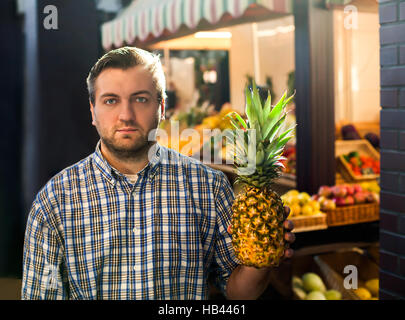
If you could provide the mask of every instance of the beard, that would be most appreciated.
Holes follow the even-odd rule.
[[[104,145],[108,150],[112,154],[118,159],[125,161],[135,160],[143,157],[148,154],[149,150],[157,141],[148,139],[150,132],[156,129],[159,123],[159,119],[152,125],[152,129],[145,134],[144,131],[137,126],[133,123],[126,123],[120,127],[126,126],[130,127],[134,127],[138,129],[134,134],[125,134],[119,139],[116,138],[116,130],[114,129],[113,133],[109,135],[101,133],[103,131],[98,129],[100,137]]]
[[[120,145],[113,137],[112,139],[105,137],[100,137],[105,146],[109,151],[111,153],[117,158],[123,160],[137,159],[143,155],[148,152],[149,148],[156,142],[153,141],[148,141],[143,135],[132,143],[127,145]]]

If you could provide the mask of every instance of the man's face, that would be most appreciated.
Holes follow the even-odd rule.
[[[136,66],[125,70],[113,68],[108,68],[102,71],[96,80],[95,85],[95,105],[91,104],[92,124],[96,126],[102,142],[102,147],[106,147],[110,153],[113,153],[116,157],[124,159],[139,155],[140,152],[147,152],[152,142],[148,141],[148,135],[150,131],[157,128],[164,107],[163,103],[159,105],[157,99],[157,91],[153,84],[152,77],[149,71],[142,66]]]

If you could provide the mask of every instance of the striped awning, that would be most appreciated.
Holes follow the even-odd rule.
[[[343,6],[347,5],[353,1],[354,0],[325,0],[326,6],[328,8],[330,8],[334,6]]]
[[[132,45],[137,41],[143,42],[162,37],[163,35],[174,34],[183,26],[191,30],[196,29],[200,22],[205,20],[210,24],[214,26],[226,16],[228,20],[243,17],[250,8],[261,8],[268,12],[283,15],[292,13],[292,0],[135,0],[113,20],[105,23],[101,27],[103,49],[108,50],[114,47],[120,47],[124,45]]]

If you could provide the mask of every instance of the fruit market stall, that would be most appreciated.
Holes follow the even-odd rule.
[[[378,276],[378,259],[372,256],[378,249],[378,244],[363,244],[348,243],[347,245],[343,245],[332,247],[325,247],[323,251],[315,253],[309,254],[309,250],[301,253],[299,250],[289,263],[284,263],[283,268],[279,268],[273,271],[271,276],[273,285],[282,295],[283,299],[308,300],[378,300],[379,281]],[[287,282],[289,286],[285,285]]]
[[[364,182],[357,184],[348,184],[332,186],[321,186],[317,194],[311,196],[307,193],[296,190],[291,190],[281,196],[284,204],[290,207],[291,211],[290,217],[294,222],[296,226],[295,232],[311,231],[316,230],[325,229],[329,227],[376,221],[379,220],[379,188],[378,183],[374,182]]]
[[[376,180],[370,180],[357,183],[328,186],[321,186],[316,194],[311,196],[307,193],[296,190],[291,190],[282,195],[283,202],[291,208],[290,219],[295,223],[296,242],[292,247],[295,251],[295,255],[291,261],[285,261],[272,274],[271,285],[277,293],[271,294],[269,289],[264,295],[263,299],[277,297],[282,299],[315,300],[378,300],[378,281],[379,245],[378,240],[379,200],[379,186]],[[351,289],[344,288],[344,282],[350,270],[346,266],[355,266],[357,284]]]
[[[345,248],[350,251],[358,247],[362,250],[378,240],[379,200],[379,155],[374,144],[362,133],[356,136],[353,131],[336,126],[336,136],[330,129],[335,122],[333,113],[341,120],[341,115],[346,116],[343,111],[354,105],[363,109],[370,104],[368,100],[360,105],[350,93],[350,97],[342,96],[341,89],[334,85],[329,76],[344,65],[350,65],[352,61],[335,61],[336,66],[324,57],[332,57],[334,53],[321,46],[316,48],[296,38],[295,47],[290,45],[291,50],[296,52],[295,62],[300,80],[297,84],[297,118],[301,134],[296,144],[287,144],[282,155],[286,158],[280,161],[285,167],[279,178],[274,180],[272,189],[280,195],[284,204],[291,208],[291,218],[294,222],[297,241],[292,245],[297,254],[291,262],[283,262],[276,270],[271,284],[284,298],[319,299],[357,299],[349,292],[344,291],[333,281],[342,272],[341,268],[331,256]],[[160,143],[173,148],[184,154],[200,159],[208,155],[211,167],[224,171],[232,184],[236,177],[235,167],[227,162],[226,138],[215,139],[215,135],[204,135],[204,130],[221,130],[233,128],[229,121],[224,121],[224,117],[235,109],[240,112],[243,107],[241,103],[225,104],[219,109],[209,105],[192,105],[187,109],[177,110],[170,118],[161,123],[161,128],[168,132],[168,136],[158,137]],[[330,41],[334,38],[327,32],[333,24],[339,24],[339,17],[322,11],[325,21],[333,21],[316,30],[305,25],[310,15],[319,14],[319,8],[308,7],[301,13],[294,13],[296,20],[295,28],[307,27],[312,38],[325,42],[327,48],[333,48]],[[361,278],[361,288],[365,288],[370,294],[361,289],[356,297],[370,298],[375,296],[375,277],[370,275]],[[344,262],[355,266],[358,260],[348,253]],[[304,66],[311,65],[310,61],[316,61],[314,70],[321,74],[315,76]],[[107,41],[110,31],[118,28],[117,22],[113,22],[106,31]],[[240,41],[245,48],[258,46],[252,41]],[[256,61],[252,67],[255,71],[254,79],[261,70]],[[192,129],[196,136],[180,133],[186,129]],[[346,43],[345,38],[339,35],[335,38],[340,43]],[[234,190],[236,196],[242,191],[236,183]],[[240,89],[237,93],[241,102],[245,97]],[[245,83],[241,76],[232,82]],[[251,57],[237,63],[244,66]],[[298,7],[305,7],[307,2],[302,2]],[[307,49],[306,45],[311,48],[309,53],[303,52]],[[243,39],[241,31],[237,39]],[[338,72],[335,72],[335,80],[338,80]],[[351,100],[350,105],[341,102]],[[177,123],[178,127],[173,127],[171,123]],[[317,116],[308,118],[308,114]],[[317,96],[312,101],[308,98]],[[246,121],[246,114],[241,115]],[[333,101],[334,94],[338,97]],[[373,280],[372,286],[368,281]],[[351,70],[342,70],[346,73]]]
[[[369,181],[376,181],[379,179],[380,171],[380,156],[378,151],[365,139],[359,139],[355,140],[337,140],[336,143],[335,153],[337,158],[337,172],[340,174],[344,181],[352,182]]]

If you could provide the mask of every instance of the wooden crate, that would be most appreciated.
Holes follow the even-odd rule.
[[[356,151],[360,153],[358,154],[369,156],[376,160],[380,160],[380,155],[367,140],[363,139],[359,140],[336,140],[335,145],[335,155],[337,159],[337,169],[344,179],[344,180],[348,181],[359,182],[364,181],[375,180],[379,178],[379,174],[375,174],[361,175],[362,176],[355,175],[348,165],[347,161],[344,159],[344,155],[348,154],[349,152]]]
[[[346,289],[344,286],[344,278],[349,275],[344,273],[346,265],[355,266],[358,272],[358,287],[365,287],[365,282],[370,279],[379,278],[379,266],[367,257],[366,255],[360,254],[354,249],[358,248],[353,248],[350,250],[342,250],[338,252],[327,253],[315,256],[314,259],[321,271],[323,277],[329,285],[342,293],[342,298],[345,300],[361,300],[355,293],[353,289]]]
[[[327,224],[327,215],[323,213],[319,214],[310,216],[297,216],[289,217],[288,219],[292,221],[294,223],[294,227],[293,232],[295,233],[309,231],[327,229],[328,225]]]
[[[379,203],[366,203],[364,204],[360,204],[348,206],[338,207],[333,210],[325,211],[327,218],[327,226],[338,226],[352,224],[367,222],[375,221],[379,220]]]
[[[315,257],[311,255],[306,255],[302,256],[293,256],[291,264],[291,278],[290,282],[291,290],[291,298],[295,300],[300,300],[293,290],[292,279],[293,276],[300,278],[306,273],[310,272],[318,275],[322,280],[325,285],[327,290],[333,289],[338,291],[342,293],[342,300],[352,300],[354,299],[346,294],[345,290],[341,290],[341,288],[336,281],[331,281],[331,277],[326,275],[323,271],[319,264],[315,261]],[[283,280],[286,282],[284,279],[280,279]]]

